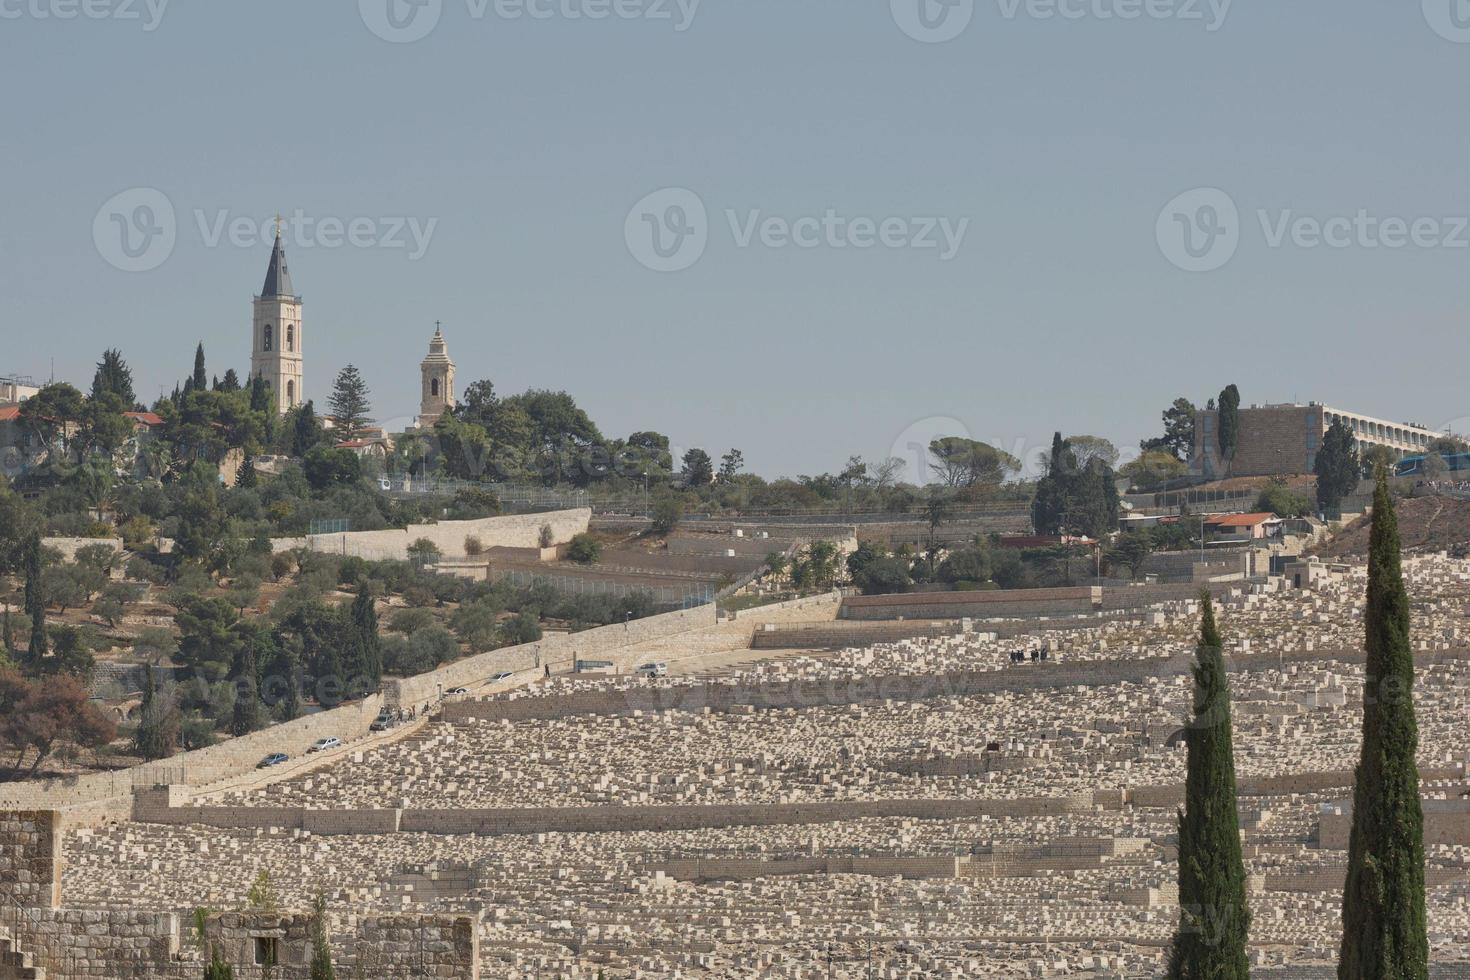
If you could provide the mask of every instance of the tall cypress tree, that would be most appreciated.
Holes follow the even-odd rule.
[[[1250,922],[1239,831],[1229,686],[1212,602],[1207,591],[1202,595],[1203,611],[1200,639],[1193,671],[1194,681],[1193,718],[1186,731],[1187,767],[1185,809],[1180,816],[1179,847],[1179,888],[1180,922],[1174,939],[1169,969],[1170,980],[1247,980],[1249,973],[1246,945]]]
[[[192,376],[192,390],[201,391],[208,390],[209,380],[206,373],[204,349],[201,342],[197,345]]]
[[[1339,968],[1339,980],[1420,980],[1427,977],[1428,948],[1425,903],[1425,864],[1419,775],[1416,762],[1417,726],[1413,702],[1414,667],[1409,635],[1409,606],[1402,577],[1398,526],[1384,468],[1378,467],[1370,536],[1365,639],[1366,655],[1362,749],[1356,775],[1343,912],[1343,935]]]
[[[242,648],[235,671],[236,700],[233,708],[230,728],[231,734],[237,737],[249,734],[263,726],[259,688],[258,663],[255,641],[252,637]]]
[[[373,690],[381,683],[382,667],[378,622],[373,599],[368,583],[364,581],[360,586],[351,610],[352,627],[356,635],[355,640],[358,646],[358,667]]]
[[[319,894],[314,903],[313,915],[310,929],[312,952],[309,968],[309,980],[334,980],[335,976],[331,955],[324,897]]]
[[[26,545],[24,599],[25,609],[31,620],[30,643],[27,656],[27,664],[35,669],[48,652],[47,634],[45,623],[45,604],[42,587],[41,547],[39,535],[33,535]]]

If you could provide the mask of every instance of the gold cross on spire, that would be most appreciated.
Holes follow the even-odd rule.
[[[281,236],[281,231],[283,220],[279,212],[275,215],[275,225],[276,237],[278,240]]]

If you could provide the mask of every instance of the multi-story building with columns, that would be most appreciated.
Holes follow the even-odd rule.
[[[304,401],[302,300],[294,291],[278,227],[273,250],[261,294],[254,299],[251,375],[263,377],[272,386],[279,411],[284,412]]]
[[[1438,433],[1416,423],[1393,422],[1313,402],[1304,405],[1296,404],[1255,405],[1238,409],[1239,429],[1235,452],[1229,460],[1222,460],[1219,447],[1219,411],[1204,409],[1196,413],[1194,444],[1190,461],[1191,474],[1207,478],[1287,475],[1315,472],[1316,456],[1328,428],[1340,417],[1352,429],[1359,452],[1382,445],[1399,455],[1423,453]]]

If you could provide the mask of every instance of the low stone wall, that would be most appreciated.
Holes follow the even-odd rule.
[[[1425,845],[1470,846],[1470,800],[1424,800],[1421,804],[1423,811],[1423,841]],[[1347,850],[1352,821],[1352,802],[1345,802],[1322,813],[1320,819],[1319,846],[1324,849]],[[1421,779],[1428,780],[1435,777],[1421,772]]]
[[[1101,602],[1102,589],[1093,587],[1003,590],[883,595],[851,597],[844,600],[840,618],[856,620],[995,618],[1079,615],[1092,612]]]
[[[176,825],[194,825],[228,829],[259,829],[269,827],[306,830],[319,835],[368,835],[400,832],[448,835],[521,835],[548,832],[580,833],[687,830],[749,826],[802,825],[887,817],[950,819],[989,817],[1034,817],[1091,811],[1095,801],[1091,793],[1062,797],[1015,799],[915,799],[838,801],[789,804],[559,807],[316,811],[296,807],[190,806],[177,787],[139,791],[136,814],[139,821]]]
[[[776,876],[827,874],[847,874],[920,879],[959,877],[965,859],[952,855],[915,856],[846,856],[790,858],[738,858],[674,860],[649,868],[653,872],[662,871],[666,876],[682,881],[746,880]]]
[[[542,526],[551,526],[554,543],[563,544],[589,528],[591,509],[578,509],[529,514],[501,516],[468,521],[445,521],[433,524],[410,525],[405,529],[393,529],[312,535],[302,538],[278,538],[271,541],[275,552],[304,548],[313,551],[362,557],[369,560],[406,560],[408,546],[421,538],[433,542],[445,556],[465,557],[465,540],[469,537],[479,538],[482,547],[539,548]]]
[[[265,755],[279,751],[297,758],[319,738],[335,736],[346,742],[366,736],[382,705],[381,695],[373,695],[363,700],[309,715],[213,746],[118,772],[0,785],[0,809],[68,809],[68,824],[126,819],[134,786],[165,784],[205,785],[252,770]]]
[[[66,560],[73,561],[77,552],[84,547],[101,544],[107,546],[116,553],[120,553],[124,549],[123,541],[119,538],[57,537],[44,537],[41,541],[42,547],[51,548],[60,552]]]
[[[708,604],[697,607],[574,633],[549,636],[538,642],[500,649],[449,664],[432,672],[405,679],[384,681],[388,701],[407,710],[411,707],[423,708],[438,702],[445,692],[459,687],[474,688],[502,670],[516,672],[542,669],[549,665],[555,673],[570,670],[578,659],[612,660],[620,669],[632,669],[634,657],[627,648],[652,640],[669,637],[714,625],[716,620],[715,605]]]

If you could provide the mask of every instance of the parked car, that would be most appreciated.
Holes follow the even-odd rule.
[[[490,680],[493,683],[501,682],[509,679],[513,677],[513,672],[509,671],[501,671],[494,674]]]
[[[456,687],[446,692],[446,694],[451,696],[466,695],[469,693],[467,688],[463,687]]]
[[[396,716],[389,712],[384,711],[377,716],[370,726],[370,731],[379,732],[387,730],[395,726],[396,722]]]
[[[263,769],[273,767],[285,763],[289,758],[288,754],[276,752],[278,753],[272,753],[263,758],[257,765],[256,769]]]
[[[661,663],[648,663],[640,665],[637,669],[637,673],[646,677],[662,677],[667,675],[668,671],[668,664],[659,662]]]
[[[340,747],[342,744],[341,739],[337,737],[327,737],[317,740],[308,750],[309,753],[317,753],[331,750]]]

